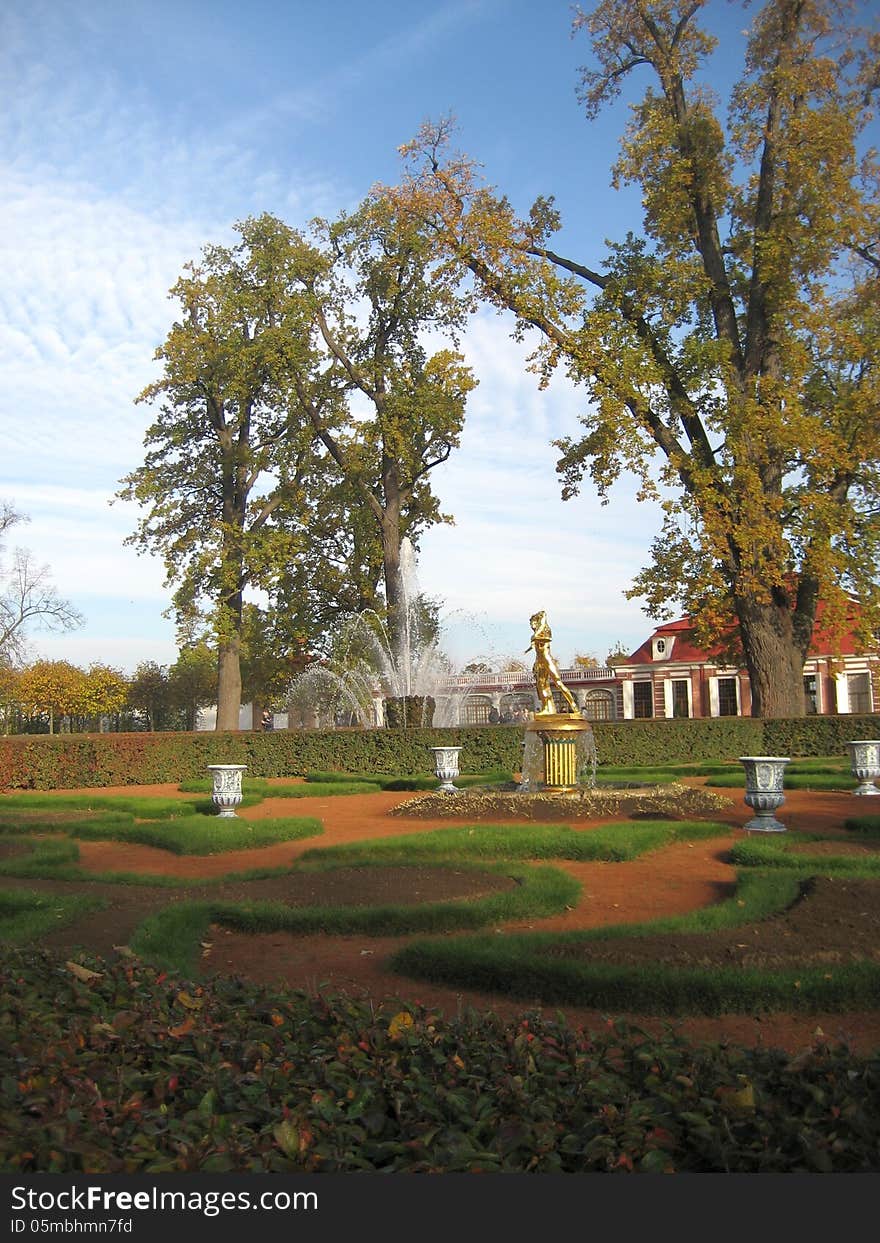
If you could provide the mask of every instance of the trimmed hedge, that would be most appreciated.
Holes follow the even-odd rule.
[[[391,730],[282,730],[271,732],[217,732],[14,736],[0,738],[0,789],[54,789],[180,782],[204,777],[208,763],[246,763],[249,777],[298,776],[317,769],[393,776],[432,773],[431,746],[460,745],[463,771],[520,770],[523,736],[522,726],[475,726],[458,728]],[[729,759],[748,754],[825,755],[844,753],[846,740],[880,737],[880,716],[844,716],[765,721],[736,717],[689,720],[602,721],[593,724],[600,765],[619,766]]]

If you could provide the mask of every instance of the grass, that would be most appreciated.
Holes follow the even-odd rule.
[[[578,955],[585,943],[666,932],[709,931],[766,918],[790,905],[800,892],[801,877],[782,871],[774,873],[742,873],[733,899],[688,915],[656,922],[568,934],[512,934],[490,939],[469,937],[440,941],[421,940],[409,944],[392,958],[393,971],[447,985],[526,998],[539,998],[544,1003],[667,1015],[740,1013],[764,1010],[801,1011],[815,1009],[839,1010],[876,1007],[880,978],[880,965],[871,962],[776,971],[712,968],[671,968],[655,962],[649,968],[585,961]]]
[[[256,821],[192,815],[172,821],[132,824],[128,825],[74,824],[68,830],[71,836],[84,840],[109,840],[135,843],[165,850],[175,854],[203,856],[220,854],[235,850],[259,848],[318,835],[324,832],[320,820],[308,817],[268,819]]]
[[[6,812],[0,809],[0,835],[41,834],[69,833],[75,825],[99,825],[109,829],[114,826],[125,826],[134,823],[134,817],[128,812],[100,812],[92,814],[85,812],[67,811],[53,814],[48,812],[23,813],[19,812]]]
[[[880,836],[880,815],[866,815],[864,816],[847,818],[844,822],[844,828],[855,833],[870,836]]]
[[[814,757],[794,760],[786,768],[784,775],[784,788],[808,790],[852,792],[857,783],[850,770],[849,761],[840,757]],[[700,764],[690,769],[691,775],[708,777],[710,785],[721,788],[745,788],[745,772],[740,764],[718,764]]]
[[[74,922],[84,914],[102,907],[106,904],[99,899],[78,895],[49,895],[32,891],[0,891],[0,940],[7,945],[16,944],[27,945],[59,928]]]
[[[192,878],[169,876],[144,872],[84,871],[79,865],[79,848],[71,839],[33,839],[21,838],[20,843],[27,853],[0,861],[0,875],[21,878],[61,880],[84,884],[101,883],[120,884],[153,888],[187,888],[196,884],[201,888],[271,878],[290,874],[295,868],[294,862],[282,866],[253,868],[238,872],[224,872],[221,876]]]
[[[47,794],[37,792],[28,794],[4,795],[0,801],[0,814],[8,810],[29,812],[40,811],[55,813],[66,811],[101,811],[126,813],[137,819],[157,820],[192,814],[194,803],[190,800],[164,798],[159,796],[70,794]]]
[[[678,822],[659,820],[612,824],[589,830],[580,830],[557,824],[476,825],[432,830],[393,838],[368,839],[353,845],[310,849],[300,858],[304,865],[325,860],[356,865],[370,859],[387,863],[414,863],[434,860],[461,861],[475,858],[498,859],[549,859],[626,861],[675,841],[706,839],[731,832],[729,826],[710,822]]]
[[[131,949],[146,961],[166,969],[192,973],[196,968],[199,946],[211,923],[246,933],[284,932],[301,934],[320,933],[331,935],[398,935],[416,932],[441,932],[480,928],[514,919],[555,914],[576,902],[581,885],[555,868],[536,868],[497,864],[472,869],[512,877],[517,883],[515,888],[482,898],[428,903],[418,906],[384,905],[357,907],[294,907],[276,902],[180,902],[167,907],[145,920],[130,941]]]
[[[808,850],[795,852],[793,847],[808,846],[815,843],[841,840],[819,834],[787,832],[779,835],[774,834],[765,839],[750,835],[733,846],[730,860],[739,867],[787,869],[804,874],[815,873],[818,869],[824,875],[842,875],[869,879],[880,876],[880,852],[875,856],[856,857],[842,853],[838,855],[818,854],[810,855]],[[862,830],[863,838],[880,839],[880,825],[873,831]]]
[[[826,970],[787,972],[622,967],[581,961],[578,955],[585,941],[684,931],[708,931],[771,916],[792,902],[808,872],[876,876],[879,861],[791,855],[790,846],[818,839],[812,834],[786,834],[783,839],[738,841],[735,852],[741,867],[736,898],[677,919],[566,935],[533,933],[418,940],[395,956],[395,970],[444,983],[564,1004],[674,1014],[780,1009],[874,1007],[880,983],[880,965],[860,963]],[[440,862],[501,872],[518,880],[515,890],[477,900],[398,906],[307,908],[267,902],[184,901],[173,903],[144,922],[131,942],[136,952],[164,968],[192,972],[199,957],[199,944],[211,922],[242,931],[378,935],[431,934],[482,928],[515,919],[549,914],[573,904],[580,886],[555,868],[522,867],[509,860],[628,860],[676,840],[701,840],[729,832],[728,826],[703,821],[679,822],[658,820],[619,823],[585,831],[557,824],[500,826],[480,824],[370,840],[351,846],[308,850],[301,865],[311,870]],[[205,854],[309,836],[322,831],[319,821],[285,820],[245,822],[197,814],[198,802],[150,797],[27,794],[0,799],[0,831],[65,833],[67,837],[25,842],[30,853],[2,861],[0,874],[172,885],[191,883],[170,878],[82,874],[75,839],[139,841],[178,853]],[[347,774],[312,773],[305,783],[280,788],[256,779],[245,796],[253,801],[282,792],[292,797],[366,792],[414,780],[436,785],[436,778],[354,778]],[[603,778],[657,783],[691,773],[712,776],[712,783],[742,784],[745,777],[739,764],[602,769]],[[58,923],[47,920],[46,910],[68,919],[64,905],[48,897],[46,907],[26,902],[0,909],[0,929],[33,929],[13,936],[36,938]],[[844,761],[835,758],[792,765],[786,775],[814,783],[826,778],[853,787]],[[880,836],[880,815],[847,820],[849,830]],[[498,773],[457,778],[457,784],[483,784],[511,776]],[[282,867],[221,878],[247,879],[291,870]],[[82,897],[83,908],[70,907],[70,920],[95,903]],[[71,818],[59,828],[59,812]]]
[[[102,801],[89,798],[88,806],[78,797],[46,799],[36,795],[36,807],[22,811],[0,806],[0,833],[62,834],[83,840],[107,840],[147,845],[179,855],[213,855],[235,850],[258,848],[318,835],[324,831],[321,822],[314,817],[280,818],[252,821],[217,816],[212,805],[210,814],[200,811],[198,803],[144,797],[136,799],[110,796],[104,801],[110,805],[108,810],[94,810]],[[28,861],[9,860],[10,867],[0,866],[0,874],[36,876],[41,867],[49,866],[57,877],[60,864],[74,862],[79,854],[69,848],[35,849]],[[151,815],[154,803],[158,814]],[[172,805],[176,815],[169,814]]]
[[[14,838],[13,843],[24,847],[24,853],[0,860],[0,876],[25,878],[79,879],[82,875],[77,866],[79,852],[76,844],[66,838],[40,839]]]

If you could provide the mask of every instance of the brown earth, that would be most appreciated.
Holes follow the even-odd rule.
[[[45,938],[42,943],[72,954],[79,947],[106,954],[125,943],[145,915],[170,901],[207,896],[228,899],[276,899],[292,904],[366,904],[476,897],[504,884],[504,878],[443,867],[338,869],[329,874],[293,874],[256,881],[198,884],[252,868],[285,866],[316,844],[330,846],[469,822],[445,819],[409,821],[390,812],[418,794],[384,793],[291,800],[271,797],[238,813],[244,820],[295,815],[318,817],[326,827],[323,837],[209,857],[175,856],[154,848],[114,842],[79,842],[81,867],[88,872],[119,871],[184,878],[193,884],[177,889],[92,883],[88,892],[108,899],[109,907]],[[762,966],[826,963],[880,957],[880,882],[823,878],[819,873],[796,904],[773,919],[722,933],[653,937],[575,952],[614,960]],[[315,991],[333,990],[379,1003],[395,997],[432,1006],[450,1014],[469,1006],[511,1017],[541,1005],[402,979],[388,970],[388,958],[410,938],[390,937],[271,934],[246,935],[215,927],[203,947],[202,970]],[[729,825],[730,833],[708,841],[679,842],[628,863],[555,863],[582,883],[578,906],[550,918],[508,924],[485,935],[532,928],[560,932],[643,921],[683,913],[721,900],[733,893],[735,873],[728,856],[751,812],[735,794],[725,806],[704,816]],[[778,1046],[794,1051],[809,1043],[817,1031],[863,1052],[880,1048],[880,996],[875,1010],[851,1014],[740,1015],[676,1020],[672,1025],[693,1038]],[[871,844],[854,843],[843,828],[845,818],[866,814],[866,799],[843,793],[791,791],[778,815],[789,829],[827,833],[840,838],[827,853],[874,854]],[[597,1028],[610,1016],[578,1007],[546,1007],[550,1015],[561,1013],[573,1024]],[[2,879],[3,885],[64,892],[65,882]],[[567,821],[575,829],[585,832],[620,815]],[[647,1030],[661,1030],[667,1022],[627,1014],[626,1018]],[[179,796],[174,784],[139,788],[137,793]],[[133,793],[130,787],[94,793]]]

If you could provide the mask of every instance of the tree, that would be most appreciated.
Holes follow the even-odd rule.
[[[616,665],[620,664],[624,664],[628,662],[629,652],[620,640],[616,641],[606,657],[605,665],[612,668]]]
[[[129,686],[125,675],[118,669],[99,663],[92,663],[86,673],[77,710],[83,717],[97,719],[100,728],[100,718],[116,716],[124,707],[128,699]]]
[[[36,565],[27,549],[15,548],[8,563],[0,562],[0,660],[9,663],[19,662],[24,658],[28,628],[33,625],[54,631],[67,631],[82,626],[84,618],[68,601],[62,599],[50,581],[48,567]],[[0,506],[0,553],[4,536],[11,528],[27,519],[4,501]]]
[[[0,714],[3,724],[3,733],[8,734],[14,732],[20,712],[21,695],[19,687],[21,672],[11,665],[0,661]]]
[[[49,734],[54,734],[56,721],[60,718],[73,717],[81,711],[84,700],[86,675],[83,670],[66,661],[38,660],[22,671],[19,681],[19,693],[22,703],[32,715],[41,711],[49,717]]]
[[[599,667],[599,661],[595,655],[587,653],[576,653],[573,658],[571,663],[573,667],[577,668],[592,669]]]
[[[518,334],[536,328],[539,342],[532,362],[545,384],[559,365],[589,394],[583,436],[559,441],[563,496],[573,497],[588,476],[603,498],[624,468],[641,477],[641,497],[663,498],[664,528],[632,590],[658,619],[684,605],[706,643],[734,625],[751,683],[755,716],[796,716],[804,713],[802,673],[820,598],[842,626],[852,593],[859,596],[864,633],[876,630],[880,608],[877,581],[880,416],[878,306],[880,251],[875,157],[858,151],[876,88],[876,37],[846,24],[837,0],[772,0],[753,19],[744,68],[724,121],[708,87],[706,63],[717,41],[698,23],[704,0],[604,0],[588,14],[578,11],[573,29],[591,36],[594,60],[582,73],[580,95],[590,120],[633,79],[651,78],[643,96],[636,98],[613,178],[640,186],[645,234],[612,244],[603,262],[590,264],[560,253],[551,243],[562,222],[551,198],[539,198],[522,220],[506,200],[480,182],[472,161],[451,151],[449,122],[426,127],[407,151],[412,168],[395,198],[422,219],[472,275],[483,298],[516,316]]]
[[[429,236],[380,196],[372,196],[353,215],[344,215],[334,222],[315,221],[313,242],[301,236],[300,283],[317,350],[324,354],[317,371],[295,366],[295,392],[299,407],[348,487],[347,504],[368,514],[381,551],[381,567],[392,650],[399,651],[403,645],[404,609],[400,571],[400,551],[404,536],[415,542],[420,531],[444,518],[430,487],[429,473],[447,460],[459,442],[467,395],[476,384],[460,353],[446,347],[429,354],[424,343],[424,335],[443,336],[454,344],[468,307],[445,268],[437,263]],[[331,420],[353,393],[370,409],[335,428]],[[364,526],[355,525],[356,561],[372,570],[375,562]],[[314,354],[300,359],[314,368]]]
[[[134,711],[143,716],[149,732],[168,727],[168,721],[172,708],[172,695],[168,669],[154,661],[145,661],[138,664],[129,683],[128,690],[128,704]]]
[[[172,704],[182,711],[185,729],[195,730],[199,710],[213,703],[216,689],[216,673],[217,660],[216,651],[206,641],[196,641],[180,649],[177,660],[169,670],[169,692]]]
[[[293,659],[301,649],[305,636],[291,630],[288,617],[284,612],[263,610],[249,603],[244,609],[242,635],[242,679],[246,697],[252,703],[254,728],[258,725],[262,709],[285,701],[292,675]]]
[[[145,464],[127,476],[120,496],[135,500],[149,511],[128,541],[143,551],[158,551],[164,558],[169,584],[177,584],[173,605],[181,628],[207,609],[217,646],[217,729],[238,729],[241,688],[240,657],[242,615],[245,587],[267,585],[299,549],[295,515],[303,472],[311,467],[311,429],[302,437],[289,418],[286,388],[290,358],[301,346],[290,282],[291,230],[268,214],[237,225],[242,240],[234,247],[207,246],[200,265],[190,264],[171,292],[183,312],[155,356],[164,364],[163,376],[144,390],[138,401],[163,401],[156,421],[147,431]]]

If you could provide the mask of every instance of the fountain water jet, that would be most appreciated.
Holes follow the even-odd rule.
[[[475,688],[467,687],[451,692],[444,686],[452,671],[450,661],[441,649],[436,626],[418,582],[415,552],[408,538],[401,543],[400,582],[403,617],[400,642],[394,646],[386,622],[372,609],[345,617],[334,640],[333,651],[326,663],[298,675],[290,685],[289,697],[292,707],[311,723],[327,725],[348,724],[370,729],[385,725],[410,726],[452,726],[460,724],[464,704]]]

